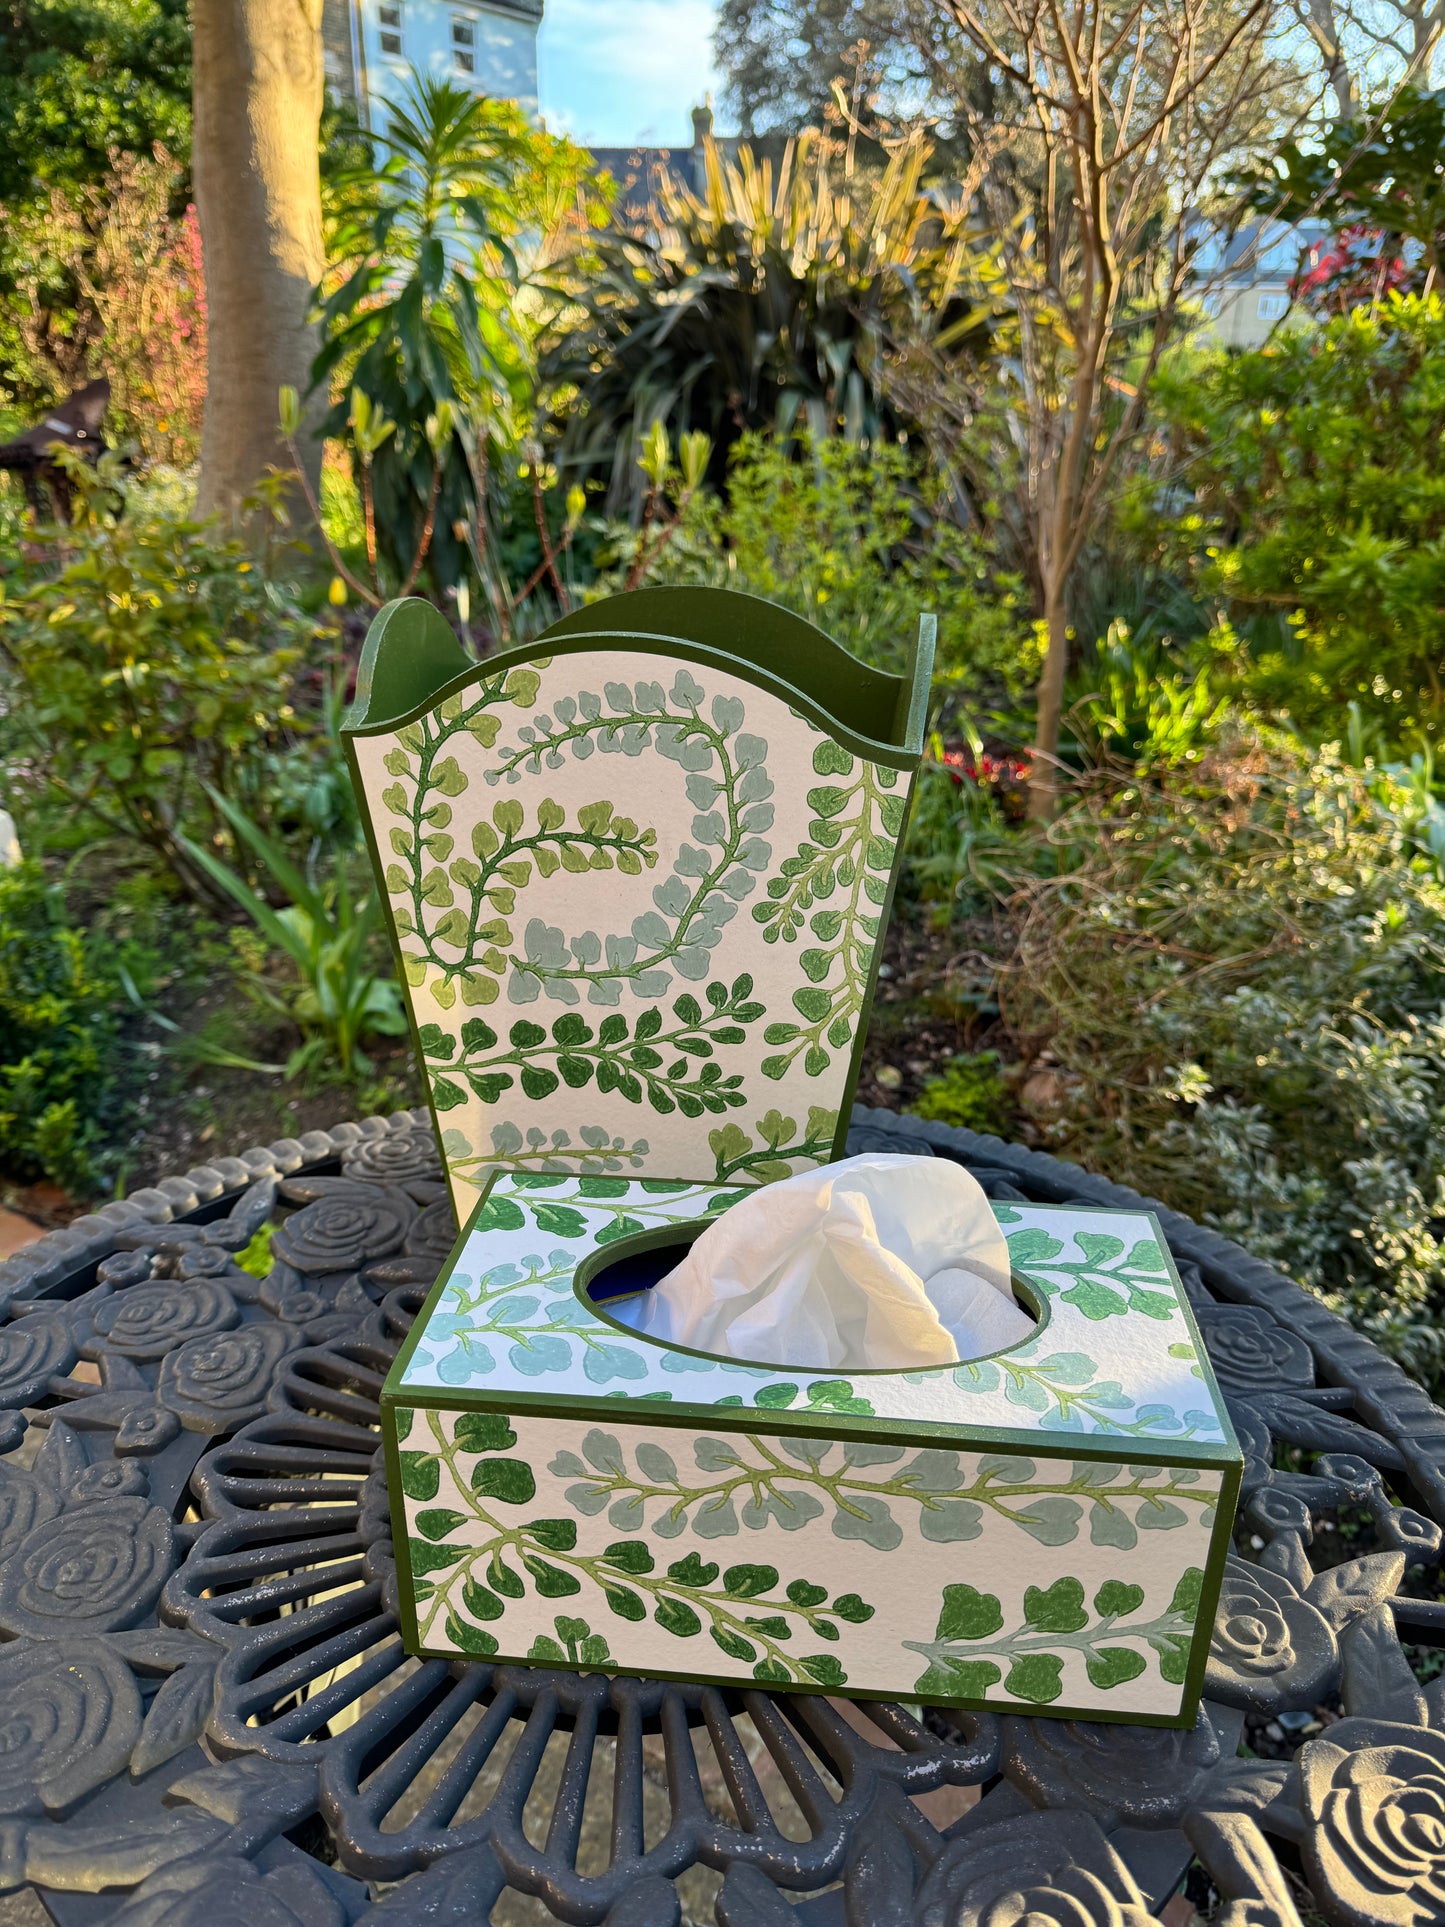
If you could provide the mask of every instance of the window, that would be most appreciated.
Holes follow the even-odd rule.
[[[391,0],[391,3],[379,5],[378,18],[381,32],[379,36],[381,52],[385,55],[400,58],[403,54],[402,25],[402,10],[399,0]]]
[[[1268,293],[1259,295],[1257,307],[1258,317],[1262,320],[1271,321],[1278,320],[1286,314],[1289,306],[1288,296],[1283,293]]]
[[[454,66],[461,72],[471,74],[475,73],[475,22],[468,16],[453,14],[451,24],[451,37]]]

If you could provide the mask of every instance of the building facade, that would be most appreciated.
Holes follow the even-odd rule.
[[[1311,266],[1331,233],[1326,223],[1308,219],[1292,225],[1281,222],[1249,223],[1232,234],[1211,236],[1200,250],[1195,264],[1197,279],[1208,289],[1202,301],[1212,336],[1227,347],[1249,350],[1259,347],[1283,321],[1295,322],[1294,286],[1297,278]]]
[[[323,0],[323,37],[328,84],[336,95],[354,102],[363,125],[375,128],[384,116],[384,102],[400,97],[414,76],[449,79],[492,97],[514,99],[535,112],[537,104],[537,40],[544,0]]]

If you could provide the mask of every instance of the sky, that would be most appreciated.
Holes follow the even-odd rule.
[[[547,0],[539,40],[539,105],[548,126],[594,146],[691,145],[691,109],[722,90],[713,62],[711,45],[717,0]]]

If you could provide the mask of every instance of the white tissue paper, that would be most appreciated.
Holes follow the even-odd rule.
[[[957,1362],[1015,1345],[1032,1333],[1033,1321],[1012,1296],[1007,1245],[981,1188],[972,1176],[950,1160],[884,1154],[859,1156],[767,1185],[724,1212],[694,1243],[686,1259],[642,1296],[608,1307],[612,1314],[646,1336],[699,1351],[798,1369],[904,1369]]]

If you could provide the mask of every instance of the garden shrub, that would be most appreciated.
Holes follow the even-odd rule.
[[[1339,728],[1341,707],[1352,698],[1381,719],[1395,740],[1437,729],[1445,712],[1440,612],[1445,593],[1445,306],[1438,297],[1394,296],[1308,331],[1285,332],[1260,351],[1188,357],[1159,378],[1155,393],[1173,465],[1180,462],[1193,499],[1163,518],[1165,546],[1188,556],[1199,590],[1221,602],[1252,646],[1236,664],[1250,697],[1324,733]]]
[[[928,1121],[980,1132],[1005,1133],[1011,1109],[1007,1086],[1001,1074],[999,1053],[992,1051],[957,1055],[940,1074],[929,1079],[908,1109],[915,1116]]]
[[[82,479],[76,526],[53,538],[54,567],[34,569],[7,598],[0,584],[0,649],[13,676],[13,694],[3,726],[12,752],[27,756],[50,794],[107,833],[155,854],[192,891],[205,896],[206,884],[176,838],[186,828],[209,837],[227,827],[208,799],[207,787],[255,806],[252,789],[267,773],[265,753],[305,727],[291,702],[291,685],[313,627],[256,556],[203,522],[155,511],[136,490],[129,513],[116,514],[107,488],[118,479],[107,458],[97,482]]]
[[[178,207],[186,170],[159,145],[151,157],[117,153],[105,179],[97,184],[54,186],[43,196],[0,212],[0,372],[37,407],[103,372],[113,384],[105,431],[112,442],[131,445],[144,459],[186,468],[198,458],[206,375],[206,307],[199,230],[194,207]]]
[[[1335,747],[1312,753],[1280,734],[1233,727],[1192,770],[1088,788],[1052,832],[1062,873],[1023,886],[1019,943],[1004,985],[1004,1012],[1027,1055],[1045,1046],[1058,1067],[1034,1120],[1051,1148],[1219,1228],[1323,1295],[1428,1381],[1445,1370],[1445,1245],[1445,883],[1416,830],[1417,796],[1392,774],[1346,767]]]
[[[18,1179],[48,1178],[80,1193],[94,1189],[104,1169],[106,1150],[122,1120],[120,1031],[116,1013],[121,992],[103,964],[104,944],[70,924],[59,890],[47,884],[41,865],[33,861],[0,872],[0,1162],[5,1176]]]
[[[725,497],[699,492],[678,534],[650,576],[652,582],[700,582],[742,590],[781,604],[823,628],[853,653],[894,670],[923,613],[935,613],[940,623],[935,690],[1028,687],[1037,671],[1038,645],[1016,580],[997,571],[977,533],[961,528],[949,513],[942,487],[906,448],[893,442],[861,447],[836,439],[808,440],[792,453],[773,437],[749,433],[738,442]]]

